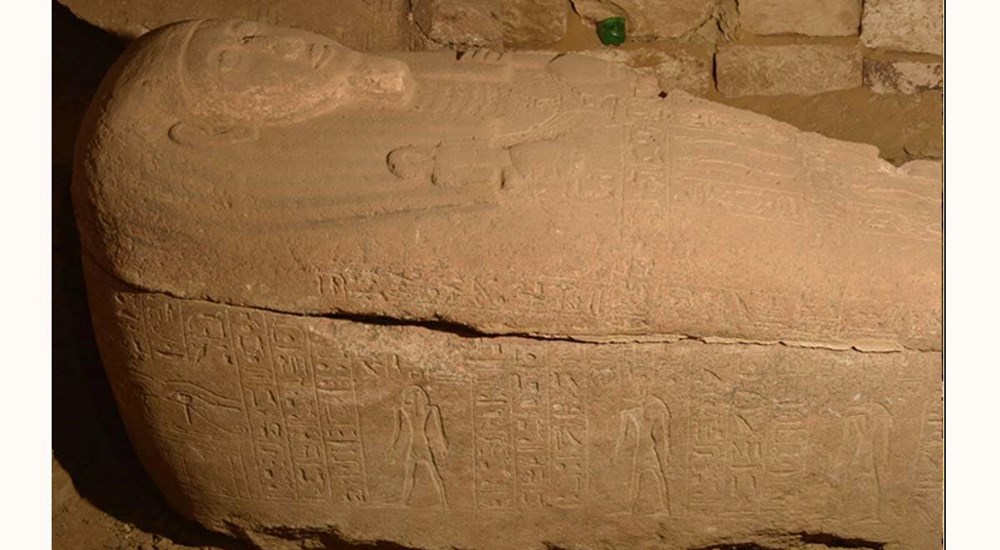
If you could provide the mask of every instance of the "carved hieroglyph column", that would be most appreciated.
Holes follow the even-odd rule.
[[[891,167],[869,146],[838,142],[758,116],[672,92],[618,65],[579,55],[466,53],[363,55],[315,35],[242,21],[203,20],[166,27],[139,40],[108,75],[81,134],[74,188],[96,330],[109,378],[138,455],[175,508],[210,527],[258,538],[389,540],[416,547],[512,548],[638,546],[693,548],[744,542],[779,548],[847,540],[873,548],[936,548],[941,533],[940,165],[926,161]]]

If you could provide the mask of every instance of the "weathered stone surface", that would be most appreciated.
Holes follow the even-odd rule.
[[[202,18],[240,18],[302,29],[330,37],[351,48],[367,51],[424,49],[424,40],[419,30],[407,20],[409,9],[409,0],[342,0],[318,2],[311,0],[285,0],[281,2],[266,2],[239,0],[173,0],[169,2],[154,0],[132,0],[125,2],[114,0],[59,0],[79,17],[111,32],[129,38],[135,38],[153,29],[179,21]]]
[[[413,548],[550,548],[631,547],[704,548],[742,543],[770,548],[812,548],[810,541],[850,540],[869,548],[933,550],[940,547],[943,426],[939,353],[861,353],[787,347],[690,342],[597,344],[512,337],[479,338],[412,326],[382,326],[344,320],[301,317],[125,289],[91,266],[89,284],[102,353],[115,394],[140,459],[174,507],[215,529],[257,535],[257,543],[277,547],[282,537],[296,539],[304,549],[331,529],[352,541],[392,540]]]
[[[518,48],[544,46],[560,40],[566,33],[569,4],[564,0],[502,0],[501,5],[502,10],[501,17],[503,28],[503,40],[506,47]]]
[[[752,114],[644,84],[649,78],[619,64],[580,55],[466,53],[362,55],[320,36],[241,21],[210,20],[175,25],[144,36],[106,79],[84,126],[74,177],[74,194],[101,354],[139,457],[175,508],[206,525],[275,544],[283,537],[314,548],[333,531],[352,541],[390,540],[410,547],[487,549],[608,546],[694,548],[736,543],[781,548],[840,538],[890,550],[935,548],[941,532],[940,163],[918,162],[896,168],[877,158],[873,147],[834,141]]]
[[[860,50],[850,46],[801,44],[785,45],[745,45],[729,44],[720,46],[716,55],[716,78],[719,91],[729,97],[753,95],[811,94],[856,87],[862,85],[862,55]]]
[[[745,31],[756,35],[797,34],[817,36],[839,36],[856,35],[859,30],[862,6],[862,0],[739,0],[740,23]]]
[[[616,15],[626,16],[628,23],[627,30],[628,38],[640,41],[679,37],[697,29],[709,18],[719,0],[673,0],[666,2],[655,0],[572,0],[574,8],[584,19],[591,23]]]
[[[943,0],[865,0],[863,13],[861,39],[866,46],[873,48],[919,52],[941,55],[943,51]]]
[[[503,30],[500,20],[500,2],[496,0],[413,0],[412,5],[413,19],[426,36],[435,42],[446,45],[467,48],[488,48],[503,50]]]
[[[904,58],[880,57],[873,57],[864,59],[864,85],[876,93],[897,93],[912,94],[931,89],[941,89],[943,84],[943,66],[941,60],[916,60]]]

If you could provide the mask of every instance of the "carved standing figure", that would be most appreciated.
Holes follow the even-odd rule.
[[[644,511],[652,513],[664,511],[669,512],[668,488],[665,474],[669,460],[669,411],[661,399],[644,393],[634,402],[635,406],[621,411],[619,433],[614,452],[616,460],[623,456],[629,461],[629,501],[631,509],[635,514]],[[652,502],[646,508],[643,503],[647,500]]]
[[[840,462],[843,476],[841,480],[841,504],[847,514],[858,519],[878,519],[881,509],[881,497],[886,481],[886,473],[889,454],[889,440],[892,427],[892,418],[885,406],[875,403],[866,403],[850,409],[845,416],[842,440],[842,454]]]
[[[404,468],[403,476],[404,480],[401,503],[405,505],[409,503],[415,486],[418,473],[417,468],[423,466],[429,475],[439,504],[447,506],[446,494],[437,461],[447,456],[447,442],[444,432],[439,407],[432,404],[426,390],[418,386],[410,386],[403,390],[399,406],[395,410],[394,432],[392,438],[392,450],[403,454]]]

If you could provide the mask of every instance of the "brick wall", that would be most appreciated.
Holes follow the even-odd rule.
[[[713,78],[717,90],[725,97],[792,94],[814,94],[863,86],[878,94],[907,93],[943,88],[943,0],[728,0],[699,2],[708,9],[707,15],[695,17],[694,0],[635,0],[614,2],[620,9],[600,0],[572,0],[576,13],[586,25],[592,25],[602,18],[616,15],[625,17],[629,30],[628,48],[638,46],[655,49],[707,44],[713,60]],[[670,20],[675,24],[669,28],[657,22]]]
[[[626,62],[634,65],[637,58],[656,70],[666,85],[704,93],[703,80],[714,81],[714,87],[725,97],[818,93],[864,86],[879,94],[908,94],[942,87],[943,0],[398,0],[277,3],[263,11],[236,0],[163,2],[134,0],[128,10],[111,9],[104,0],[60,0],[80,17],[117,34],[133,37],[169,22],[198,17],[237,17],[302,28],[333,37],[350,47],[362,50],[459,48],[532,49],[551,47],[567,50],[602,48],[593,26],[605,17],[622,16],[627,21]],[[657,68],[648,52],[660,57],[665,66]]]

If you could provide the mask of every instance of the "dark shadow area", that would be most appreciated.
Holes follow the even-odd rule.
[[[754,543],[725,543],[704,547],[691,550],[779,550],[775,548]]]
[[[75,18],[67,8],[53,1],[52,198],[53,333],[52,440],[54,457],[68,473],[78,493],[108,515],[183,544],[238,550],[245,547],[224,536],[212,533],[171,512],[134,455],[119,416],[101,364],[93,333],[84,286],[78,236],[73,218],[69,189],[72,169],[73,145],[83,114],[103,75],[126,46],[114,37]]]
[[[797,533],[803,544],[824,545],[831,548],[841,548],[883,550],[886,545],[885,543],[856,538],[847,538],[825,533],[804,533]]]
[[[853,549],[884,550],[886,543],[857,538],[844,537],[828,533],[814,532],[788,532],[766,531],[758,534],[760,540],[767,543],[755,542],[727,542],[694,548],[689,550],[775,550],[804,548]]]
[[[328,550],[419,550],[415,547],[405,546],[388,541],[378,541],[370,543],[362,543],[354,544],[346,542],[338,532],[319,532],[309,529],[279,528],[266,529],[262,534],[277,540],[298,541],[305,541],[309,543],[302,546],[306,548],[318,548]]]

